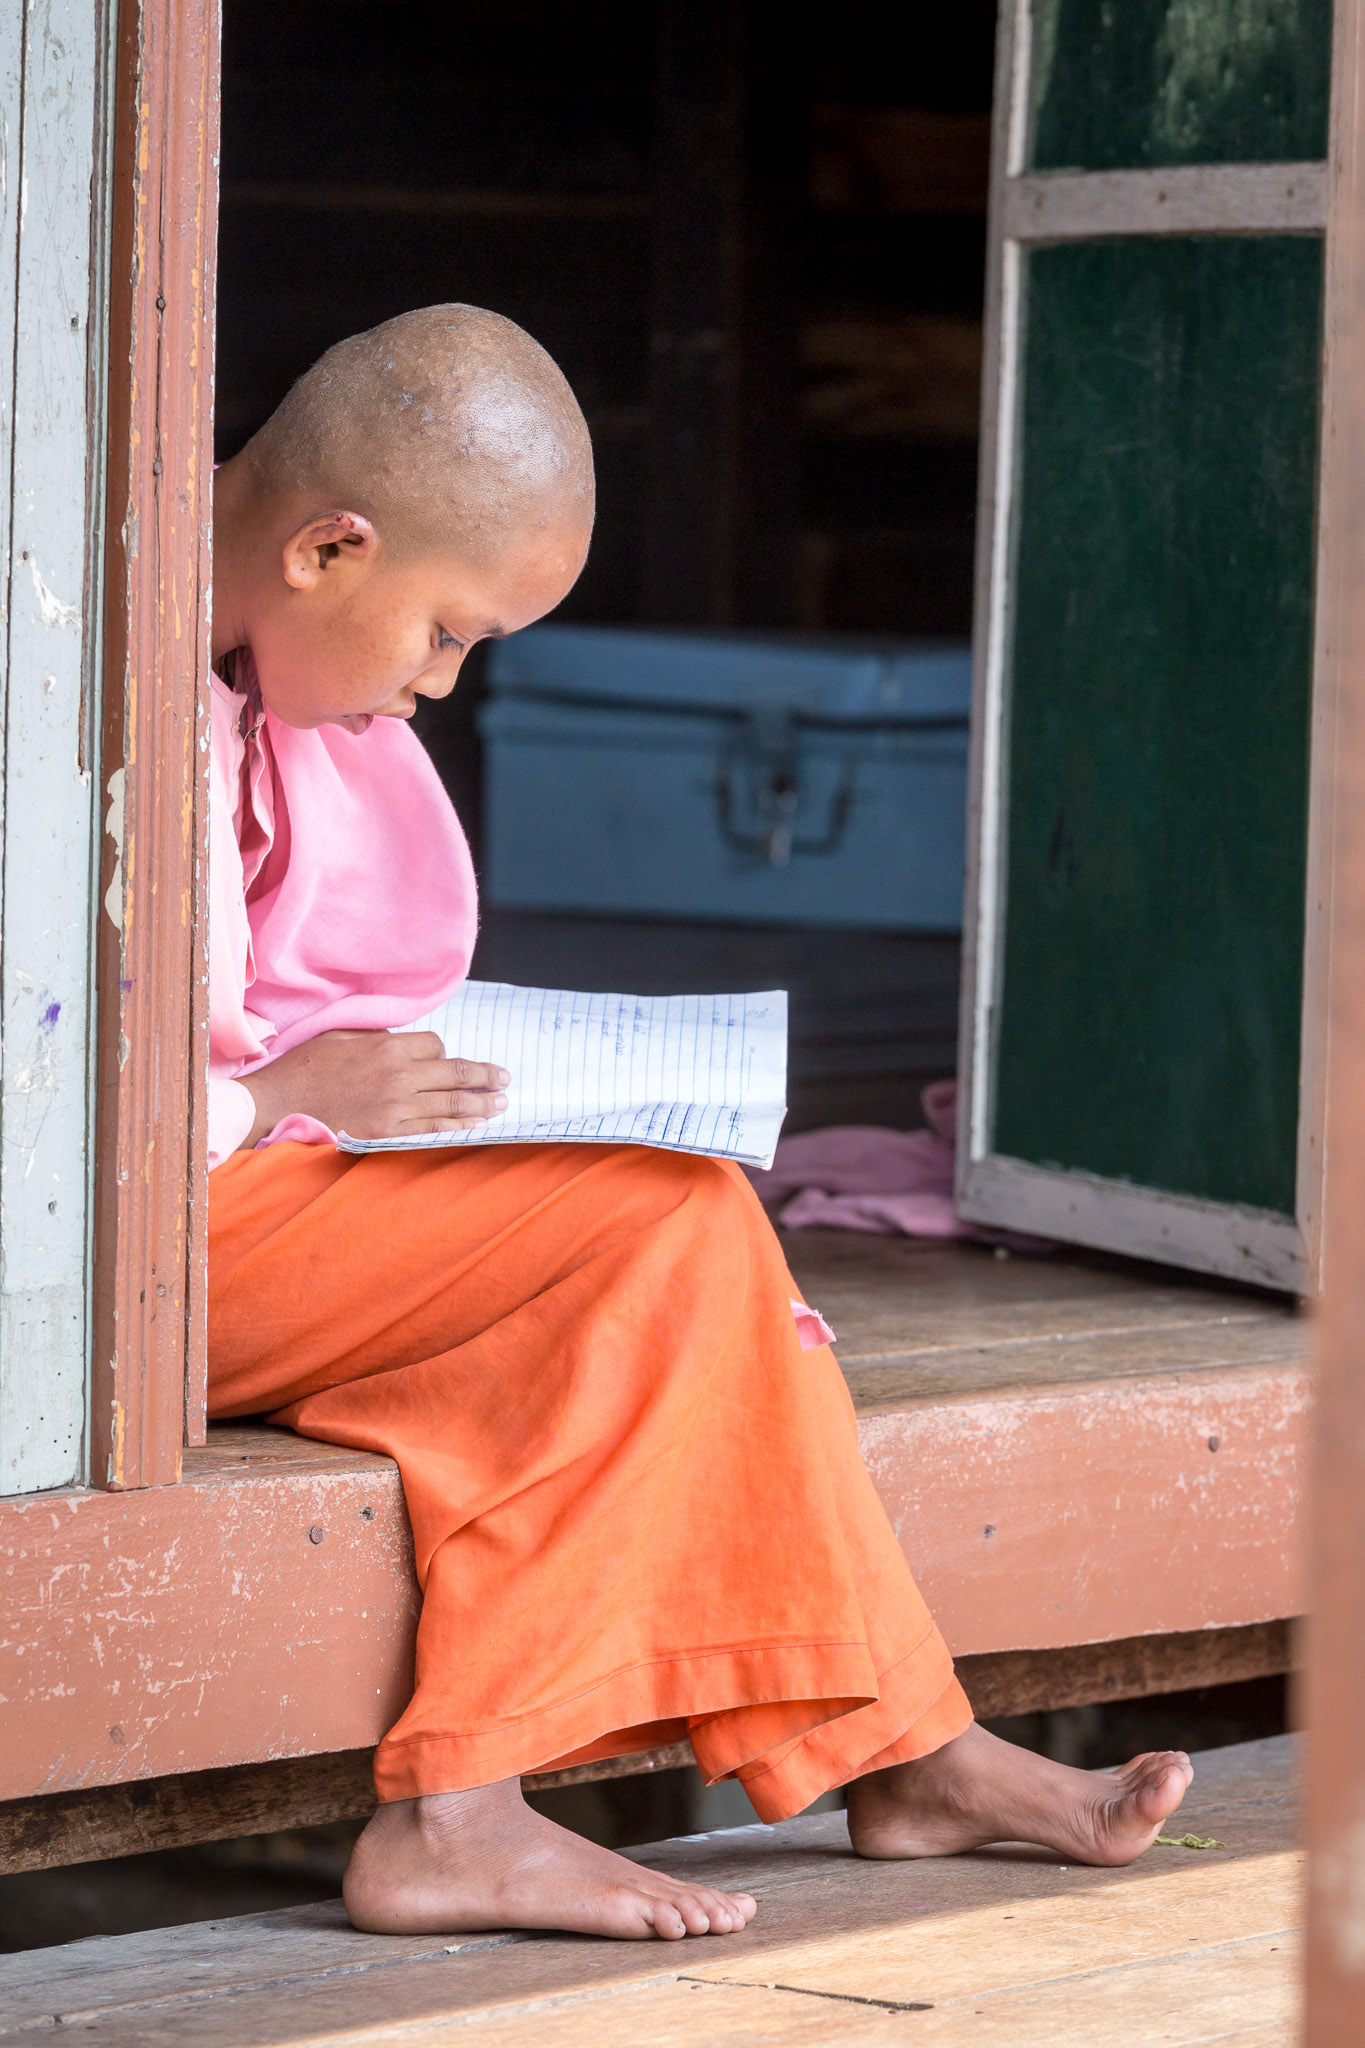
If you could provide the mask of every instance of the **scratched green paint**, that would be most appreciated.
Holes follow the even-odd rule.
[[[1099,169],[1240,161],[1274,162],[1322,159],[1326,153],[1332,0],[1033,0],[1030,77],[1031,167]]]
[[[994,1149],[1009,1156],[1283,1213],[1294,1212],[1322,244],[1315,237],[1126,238],[1045,248],[1029,258],[1010,683],[1006,914],[996,1046]]]

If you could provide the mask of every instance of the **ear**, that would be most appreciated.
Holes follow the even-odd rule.
[[[305,522],[284,544],[282,562],[285,581],[294,589],[305,591],[315,588],[329,571],[333,571],[344,560],[367,562],[372,559],[379,545],[378,537],[371,521],[359,513],[343,510],[321,514]]]

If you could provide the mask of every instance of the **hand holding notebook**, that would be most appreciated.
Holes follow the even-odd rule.
[[[769,1167],[785,1113],[787,1002],[785,990],[741,995],[644,997],[517,988],[509,985],[466,982],[437,1011],[405,1028],[437,1033],[449,1056],[496,1063],[511,1071],[507,1110],[476,1128],[366,1141],[339,1134],[340,1149],[355,1153],[469,1144],[548,1142],[636,1143],[727,1158],[749,1165]]]

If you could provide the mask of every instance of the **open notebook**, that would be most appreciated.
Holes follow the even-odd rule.
[[[636,1143],[733,1159],[747,1165],[770,1167],[786,1108],[787,992],[654,998],[544,990],[469,981],[437,1010],[406,1029],[435,1031],[449,1055],[498,1064],[511,1072],[507,1111],[474,1129],[395,1139],[359,1140],[339,1134],[340,1149],[355,1153],[452,1145],[563,1141]]]

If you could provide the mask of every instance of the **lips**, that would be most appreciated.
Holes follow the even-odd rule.
[[[358,736],[367,732],[373,722],[373,714],[349,714],[343,716],[337,721],[347,731]]]

